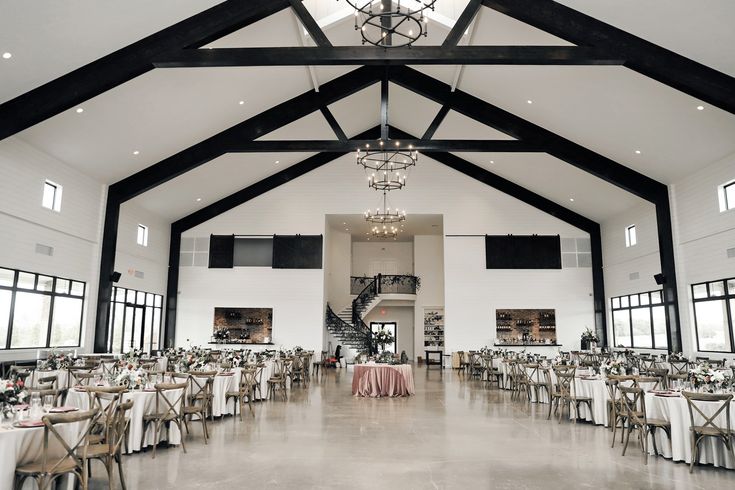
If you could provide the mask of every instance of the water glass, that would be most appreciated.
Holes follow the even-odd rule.
[[[43,398],[43,411],[48,414],[53,407],[54,405],[54,396],[52,395],[45,395]]]

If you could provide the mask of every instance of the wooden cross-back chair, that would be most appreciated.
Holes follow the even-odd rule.
[[[87,449],[85,457],[89,468],[92,460],[100,460],[104,465],[107,473],[109,488],[113,488],[112,483],[113,477],[112,472],[114,464],[117,464],[121,485],[123,490],[127,489],[122,464],[123,444],[126,444],[130,422],[127,414],[133,406],[133,399],[119,403],[116,407],[108,426],[108,432],[105,443],[90,444]]]
[[[715,394],[703,393],[681,392],[687,401],[690,418],[690,431],[692,458],[690,465],[690,474],[693,470],[694,465],[698,464],[699,448],[699,443],[710,436],[723,443],[735,460],[735,453],[733,449],[733,439],[735,435],[731,426],[731,403],[733,399],[733,394]],[[704,413],[697,402],[712,403],[720,403],[719,407],[711,416]],[[716,420],[722,413],[724,418],[724,424],[719,424]]]
[[[89,431],[99,415],[99,410],[93,410],[63,414],[49,414],[42,417],[44,431],[42,452],[40,459],[29,463],[22,464],[15,469],[15,486],[16,490],[22,489],[26,479],[31,478],[35,481],[39,490],[47,490],[52,488],[56,480],[63,475],[71,473],[76,476],[79,486],[84,490],[88,489],[87,464],[85,457],[89,443],[87,437]],[[79,431],[74,431],[75,437],[66,437],[59,432],[57,426],[72,423],[81,423],[83,428]],[[60,448],[62,456],[51,454],[50,441],[55,441]]]
[[[636,431],[641,446],[643,462],[647,465],[648,451],[648,436],[651,435],[654,448],[654,453],[658,456],[658,450],[656,444],[656,429],[662,429],[671,440],[671,426],[668,421],[661,419],[647,418],[645,406],[645,391],[639,387],[633,387],[619,386],[618,390],[620,394],[620,404],[624,411],[627,424],[627,429],[623,429],[625,433],[625,440],[622,453],[623,457],[626,452],[631,432]]]
[[[141,448],[145,443],[145,438],[148,427],[152,424],[154,427],[154,438],[152,454],[152,458],[155,458],[156,448],[160,440],[161,431],[165,428],[170,432],[170,428],[171,424],[175,424],[182,435],[181,444],[184,454],[186,450],[183,434],[183,412],[182,408],[186,395],[188,381],[178,383],[159,383],[154,386],[156,392],[154,413],[148,414],[143,417],[143,427],[141,443]],[[179,393],[174,393],[179,389]],[[170,395],[173,400],[169,399]]]
[[[212,413],[211,408],[213,400],[213,387],[214,381],[217,371],[193,371],[188,378],[189,390],[183,410],[183,419],[187,434],[189,433],[188,420],[193,420],[195,414],[202,425],[203,435],[205,444],[208,444],[208,440],[209,436],[207,424],[207,415]],[[211,415],[212,420],[213,422],[213,415]]]

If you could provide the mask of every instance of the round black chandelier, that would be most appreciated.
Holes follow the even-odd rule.
[[[385,190],[383,193],[383,208],[377,207],[373,213],[369,208],[364,214],[364,219],[368,222],[382,225],[401,222],[406,220],[406,210],[400,211],[396,208],[392,210],[387,204],[387,196]]]
[[[382,191],[400,190],[406,185],[408,170],[418,162],[418,152],[411,145],[406,149],[402,149],[399,141],[387,143],[380,139],[376,149],[372,149],[368,143],[363,150],[358,149],[356,153],[357,164],[363,167],[367,175],[369,187]]]
[[[371,233],[372,237],[378,239],[392,239],[396,240],[398,235],[399,230],[395,226],[391,225],[390,226],[386,225],[377,225],[372,228]]]
[[[359,30],[362,36],[362,44],[368,43],[375,46],[386,48],[410,46],[422,36],[426,37],[428,32],[428,18],[425,13],[426,9],[434,10],[436,0],[423,0],[403,1],[403,7],[400,0],[394,2],[390,0],[346,0],[349,5],[354,8],[355,30]]]

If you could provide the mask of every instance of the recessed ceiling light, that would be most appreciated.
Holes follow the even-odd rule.
[[[196,198],[196,202],[201,202],[202,198]]]
[[[527,103],[529,104],[532,104],[533,102],[533,101],[529,99],[528,101],[527,99]]]
[[[700,105],[698,107],[697,105],[697,110],[701,111],[704,110],[704,106]]]
[[[133,155],[139,155],[140,151],[136,150],[134,152],[133,150]]]
[[[244,105],[245,101],[244,100],[240,100],[239,103],[239,105]]]
[[[574,202],[576,200],[574,198],[570,198],[570,202]]]
[[[81,107],[77,107],[79,108],[76,108],[76,113],[83,113],[84,111],[85,110]]]
[[[12,56],[13,55],[9,52],[5,52],[2,54],[2,58],[5,59],[10,59]]]
[[[641,151],[639,150],[635,150],[636,155],[637,154],[641,154]]]
[[[277,160],[276,159],[275,164],[279,164],[280,162],[281,161]]]
[[[490,160],[490,163],[493,164],[494,164],[494,160]]]

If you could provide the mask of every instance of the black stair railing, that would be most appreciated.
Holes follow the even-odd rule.
[[[358,323],[353,324],[347,323],[334,312],[328,303],[325,320],[328,331],[341,341],[361,351],[371,351],[372,347],[372,335],[369,329],[360,318]]]
[[[387,275],[379,274],[373,277],[363,276],[362,277],[356,276],[351,276],[350,292],[354,295],[359,295],[367,285],[374,281],[376,282],[376,290],[377,294],[416,294],[420,286],[420,278],[412,275]]]

